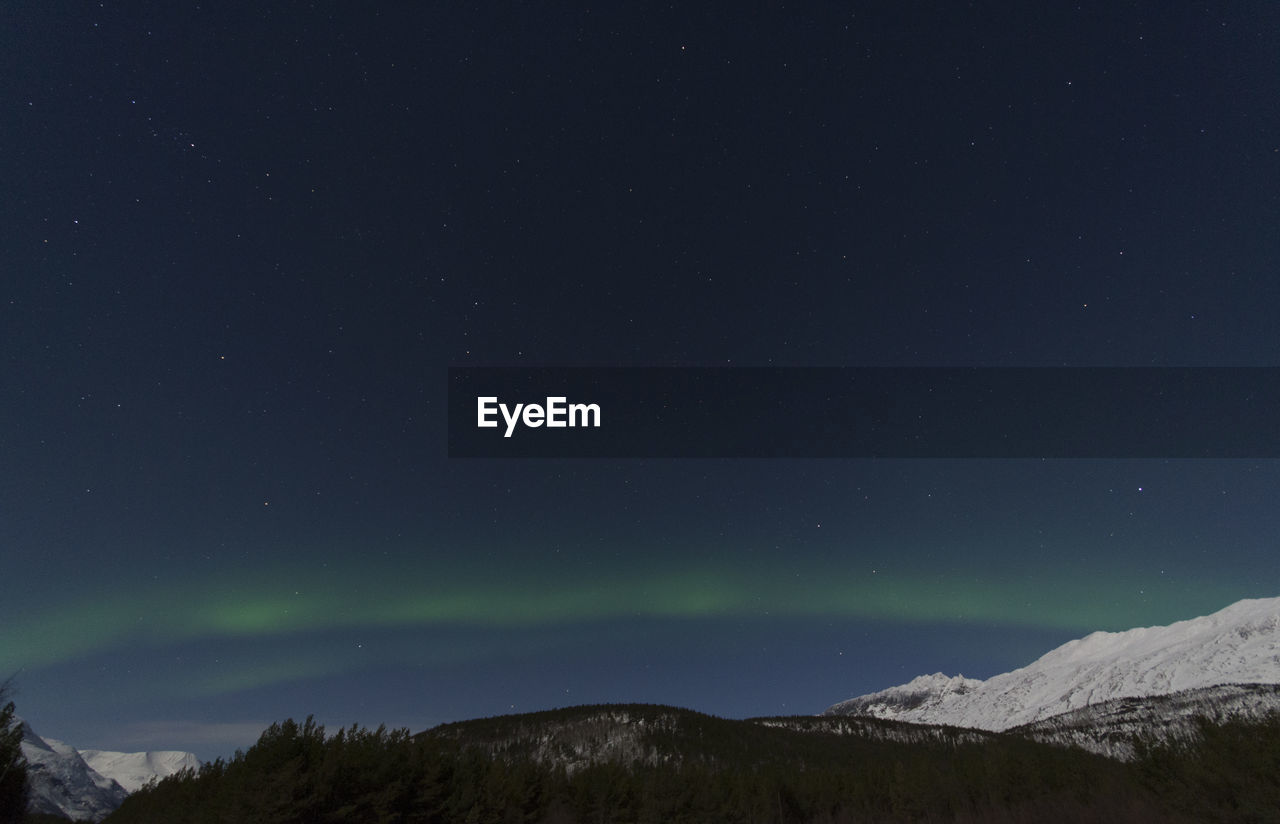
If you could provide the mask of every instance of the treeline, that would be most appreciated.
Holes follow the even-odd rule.
[[[1195,820],[1205,822],[1280,822],[1280,716],[1274,715],[1260,722],[1241,721],[1217,724],[1201,719],[1194,743],[1154,745],[1137,741],[1137,758],[1132,765],[1137,782],[1158,792],[1172,808],[1187,811]]]
[[[25,759],[21,751],[22,728],[16,717],[14,703],[8,699],[11,681],[0,682],[0,728],[0,822],[17,822],[23,819],[28,800],[27,772]]]
[[[750,822],[756,824],[891,822],[1280,821],[1280,727],[1271,725],[1212,728],[1202,747],[1146,747],[1142,761],[1127,765],[1076,750],[1048,746],[1006,735],[984,741],[907,744],[768,727],[666,709],[621,707],[630,717],[615,732],[648,727],[657,739],[640,751],[672,753],[669,759],[614,760],[567,768],[572,759],[547,759],[545,744],[559,736],[584,737],[582,720],[598,727],[598,708],[579,708],[543,718],[524,716],[449,725],[421,735],[353,727],[329,736],[312,720],[274,724],[248,752],[168,779],[129,797],[107,824],[291,824],[413,822],[518,824]],[[557,744],[567,754],[582,746],[581,740]]]

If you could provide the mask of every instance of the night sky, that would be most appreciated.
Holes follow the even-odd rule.
[[[207,759],[251,745],[266,724],[287,717],[421,729],[444,721],[590,702],[660,702],[729,717],[808,712],[933,671],[987,678],[1083,633],[1196,617],[1242,598],[1280,595],[1280,462],[1264,460],[469,460],[445,457],[448,366],[1280,366],[1280,3],[658,4],[91,2],[16,0],[0,5],[0,476],[0,675],[15,674],[17,710],[42,733],[83,747],[188,749]]]

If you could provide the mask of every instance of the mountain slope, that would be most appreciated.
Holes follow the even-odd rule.
[[[153,778],[164,778],[186,768],[199,769],[200,763],[192,753],[173,751],[126,753],[92,750],[80,751],[62,742],[40,737],[28,723],[22,721],[22,752],[28,763],[28,782],[32,793],[28,806],[30,812],[62,816],[78,821],[99,821],[120,805],[128,794],[136,791]]]
[[[1052,650],[1028,666],[983,681],[939,674],[919,677],[906,684],[841,702],[827,709],[823,715],[864,715],[913,722],[1004,730],[1114,699],[1160,695],[1227,684],[1280,684],[1280,598],[1243,600],[1211,615],[1157,627],[1138,628],[1122,632],[1096,632]]]
[[[28,808],[32,812],[60,815],[79,821],[98,821],[120,805],[128,793],[117,783],[90,768],[75,749],[59,741],[43,739],[24,721],[22,725],[23,732],[22,751],[28,763],[28,782],[32,793]]]
[[[1010,729],[1007,733],[1021,735],[1043,743],[1077,747],[1126,762],[1137,757],[1136,738],[1149,742],[1189,744],[1199,740],[1203,723],[1219,725],[1229,722],[1261,722],[1280,713],[1280,684],[1230,684],[1143,698],[1123,698],[1110,700]]]
[[[200,762],[193,753],[178,751],[152,751],[127,753],[97,750],[80,750],[80,755],[91,768],[100,774],[117,782],[129,793],[135,792],[154,779],[161,779],[185,769],[199,770]]]

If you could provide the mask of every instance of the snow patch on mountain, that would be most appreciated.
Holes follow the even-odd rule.
[[[78,751],[89,767],[100,774],[117,782],[129,793],[135,792],[151,781],[165,778],[186,769],[198,770],[201,766],[197,757],[192,753],[179,751],[152,751],[128,753],[87,749]]]
[[[863,715],[911,722],[1004,730],[1114,699],[1160,695],[1227,684],[1280,684],[1280,598],[1243,600],[1213,614],[1164,626],[1137,628],[1122,632],[1096,632],[1058,647],[1027,666],[983,681],[937,674],[917,678],[906,684],[841,702],[824,711],[824,715]]]
[[[64,816],[77,821],[99,821],[121,804],[128,793],[117,782],[98,773],[88,766],[75,748],[55,740],[42,738],[23,720],[21,749],[27,762],[28,782],[31,792],[28,809],[33,812]]]
[[[60,741],[43,738],[26,722],[18,719],[22,726],[23,737],[21,747],[28,766],[28,782],[31,792],[28,811],[67,817],[75,821],[98,822],[119,806],[128,794],[137,790],[154,778],[163,778],[186,768],[199,769],[200,763],[193,753],[174,751],[127,753],[92,750],[81,751]]]
[[[1007,731],[1044,743],[1077,747],[1112,758],[1127,761],[1136,758],[1138,740],[1156,744],[1193,743],[1201,736],[1203,723],[1222,724],[1230,721],[1258,722],[1280,712],[1280,684],[1231,684],[1144,698],[1119,698],[1074,710]]]

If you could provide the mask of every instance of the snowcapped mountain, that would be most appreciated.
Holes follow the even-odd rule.
[[[1159,627],[1137,628],[1122,632],[1097,632],[1054,649],[1025,667],[984,680],[938,674],[921,676],[903,685],[840,702],[827,709],[823,715],[862,715],[920,723],[939,724],[1002,731],[1115,699],[1164,695],[1228,684],[1280,684],[1280,598],[1243,600],[1213,614]]]
[[[193,753],[178,751],[154,751],[127,753],[97,750],[80,750],[80,755],[91,768],[100,774],[117,782],[129,793],[136,792],[153,779],[161,779],[185,769],[199,770],[201,764]]]
[[[31,791],[29,811],[64,816],[77,821],[99,821],[122,803],[128,793],[118,783],[99,774],[89,767],[74,748],[55,740],[42,739],[24,720],[22,724],[23,737],[21,748],[28,765],[28,781]]]
[[[1143,698],[1119,698],[1092,705],[1011,729],[1007,731],[1036,741],[1064,746],[1075,746],[1101,755],[1126,761],[1136,757],[1135,738],[1165,742],[1193,742],[1200,736],[1200,723],[1220,724],[1229,721],[1259,722],[1280,710],[1280,684],[1231,684]]]
[[[192,753],[169,751],[122,753],[91,750],[80,751],[59,741],[41,738],[26,721],[21,721],[23,734],[21,747],[28,764],[28,780],[31,791],[29,811],[64,816],[76,821],[99,821],[119,806],[128,794],[137,790],[153,777],[163,778],[187,767],[198,768],[200,763]]]

